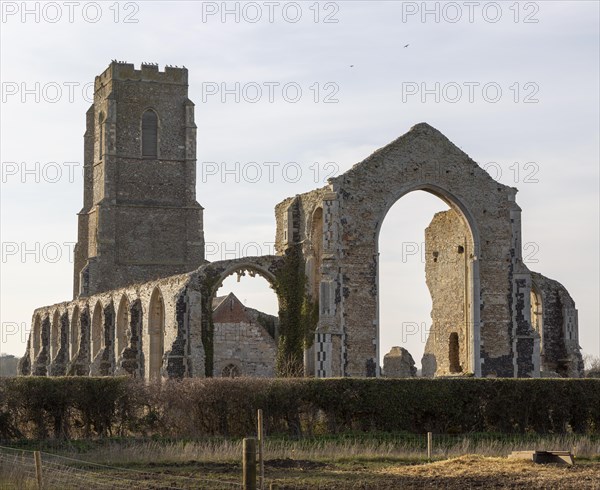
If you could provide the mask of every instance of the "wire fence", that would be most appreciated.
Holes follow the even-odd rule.
[[[75,441],[49,442],[41,444],[40,465],[36,472],[35,452],[30,443],[26,448],[0,447],[0,488],[39,489],[38,478],[41,474],[44,489],[191,489],[243,489],[241,470],[242,449],[240,440],[217,438],[212,440],[194,441],[96,441],[96,448],[81,458],[77,455]],[[290,490],[343,488],[351,490],[397,488],[398,481],[378,478],[377,484],[362,480],[323,484],[301,481],[273,479],[286,473],[312,475],[325,469],[322,461],[350,460],[373,457],[407,458],[419,462],[444,459],[470,454],[486,456],[507,456],[511,451],[540,449],[572,451],[575,456],[593,457],[600,455],[600,436],[587,436],[572,434],[432,434],[388,434],[368,432],[333,436],[311,436],[300,438],[277,436],[265,437],[263,443],[265,466],[264,480],[259,477],[259,488],[267,490]],[[207,469],[212,465],[222,465],[221,471]]]
[[[159,472],[144,471],[101,464],[45,452],[40,452],[41,465],[36,468],[35,451],[5,447],[0,447],[0,488],[38,489],[40,485],[38,478],[42,480],[42,489],[99,489],[108,488],[116,490],[143,489],[167,489],[171,490],[186,489],[202,489],[221,490],[242,488],[241,482],[202,477],[198,475],[188,476],[165,471]]]

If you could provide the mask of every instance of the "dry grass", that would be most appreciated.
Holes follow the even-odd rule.
[[[535,488],[600,490],[600,462],[578,460],[578,464],[572,468],[553,465],[537,465],[523,460],[509,460],[504,457],[512,450],[527,449],[576,449],[578,457],[597,458],[600,454],[600,443],[589,438],[566,436],[541,439],[535,444],[524,442],[477,441],[461,437],[434,438],[436,463],[424,463],[425,451],[420,444],[420,436],[389,441],[351,439],[290,441],[271,439],[265,444],[266,476],[269,483],[276,482],[278,490],[322,489],[352,489],[442,488],[454,490],[473,488]],[[188,442],[142,442],[138,441],[104,442],[82,451],[62,447],[59,455],[42,454],[42,459],[48,476],[53,476],[60,485],[52,488],[101,488],[100,483],[109,484],[114,490],[127,479],[131,481],[123,488],[199,488],[203,489],[236,488],[241,480],[241,443],[238,439]],[[35,488],[31,462],[18,468],[6,458],[0,467],[0,488]],[[69,461],[70,457],[107,467]],[[32,453],[16,451],[30,458]]]
[[[381,476],[400,476],[400,482],[404,485],[419,485],[419,488],[446,488],[450,489],[469,488],[513,488],[600,489],[600,464],[575,465],[571,467],[552,464],[546,465],[539,465],[528,461],[485,457],[477,455],[467,455],[433,463],[413,466],[391,467],[380,470]]]
[[[264,453],[268,459],[297,459],[313,461],[343,462],[357,459],[366,460],[383,460],[387,459],[417,461],[422,460],[426,457],[425,437],[416,435],[414,439],[403,439],[382,441],[353,439],[313,440],[284,440],[270,439],[265,442]],[[65,451],[61,453],[109,465],[147,464],[152,462],[183,463],[191,461],[202,462],[224,462],[239,461],[242,450],[241,440],[221,440],[167,443],[163,442],[135,442],[131,444],[119,442],[88,451],[83,455]],[[435,459],[445,459],[470,454],[493,457],[506,456],[512,451],[537,449],[550,450],[571,450],[576,457],[588,459],[600,457],[600,440],[593,440],[588,437],[563,436],[544,437],[534,442],[519,440],[484,440],[476,441],[468,437],[434,437],[434,448],[433,455]]]

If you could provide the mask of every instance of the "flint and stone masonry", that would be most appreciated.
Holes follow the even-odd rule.
[[[196,126],[194,120],[194,105],[188,98],[188,75],[186,69],[168,67],[161,73],[156,65],[142,65],[141,70],[135,70],[132,64],[112,63],[95,81],[94,101],[87,113],[84,141],[84,205],[79,213],[78,240],[75,250],[74,296],[91,294],[192,270],[204,263],[203,210],[196,200]]]
[[[304,368],[306,376],[379,376],[379,232],[388,209],[410,191],[428,191],[446,202],[451,210],[436,214],[426,231],[426,281],[432,297],[432,326],[422,363],[424,376],[508,377],[581,376],[583,366],[578,339],[578,317],[574,301],[562,285],[526,268],[521,251],[521,210],[516,201],[517,190],[497,182],[438,130],[423,122],[319,189],[286,199],[276,206],[276,255],[234,259],[210,263],[204,259],[203,209],[196,201],[196,130],[193,104],[188,98],[187,69],[143,64],[138,71],[129,63],[113,62],[95,81],[94,102],[86,114],[87,128],[84,138],[84,205],[78,216],[78,241],[75,252],[73,300],[34,310],[27,350],[19,365],[20,375],[128,375],[149,380],[245,374],[271,376],[278,347],[276,337],[255,326],[247,338],[230,339],[236,323],[253,323],[237,314],[235,321],[213,322],[213,300],[224,279],[232,274],[259,274],[270,283],[290,325],[290,294],[300,295],[316,307],[318,320],[313,330],[304,333]],[[296,292],[287,284],[290,251],[298,251],[305,290]],[[283,329],[283,316],[276,323]]]
[[[405,348],[399,346],[395,346],[384,356],[383,363],[383,376],[391,378],[408,378],[416,376],[417,371],[413,357]]]

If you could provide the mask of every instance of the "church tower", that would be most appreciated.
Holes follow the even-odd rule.
[[[78,241],[75,249],[74,272],[74,297],[88,295],[162,277],[191,271],[204,263],[203,209],[196,200],[196,126],[194,120],[194,105],[188,98],[188,74],[186,68],[166,67],[163,73],[154,64],[142,64],[139,71],[131,63],[114,62],[95,80],[94,101],[87,113],[84,140],[84,205],[78,216]]]

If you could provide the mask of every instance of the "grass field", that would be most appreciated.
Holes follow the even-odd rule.
[[[281,439],[267,440],[265,446],[265,488],[290,489],[365,489],[432,488],[464,489],[471,488],[515,488],[600,489],[600,441],[585,437],[567,437],[538,438],[535,443],[525,437],[520,443],[508,440],[492,440],[488,437],[452,437],[445,440],[438,436],[433,463],[425,461],[420,436],[411,438],[405,435],[395,439],[368,437],[361,441],[357,437],[292,441]],[[48,443],[42,450],[43,472],[47,488],[141,488],[155,489],[178,488],[202,488],[212,490],[241,487],[241,442],[237,440],[216,440],[184,442],[105,440],[54,444]],[[0,488],[36,488],[35,469],[30,449],[32,444],[27,442],[26,449],[0,451]],[[552,465],[537,465],[524,461],[509,460],[505,457],[512,449],[572,449],[578,457],[575,467]]]

